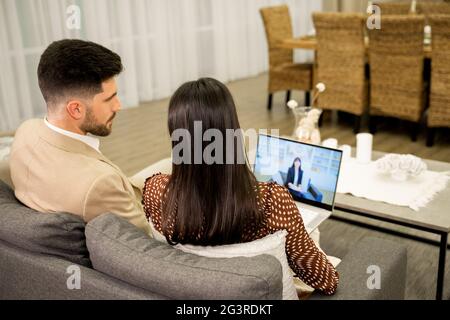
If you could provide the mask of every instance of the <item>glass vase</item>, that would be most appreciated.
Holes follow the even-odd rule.
[[[293,138],[299,141],[312,144],[321,144],[321,138],[319,129],[318,124],[319,118],[322,112],[321,109],[308,106],[298,106],[292,109],[295,118],[295,122],[294,129],[292,134]]]

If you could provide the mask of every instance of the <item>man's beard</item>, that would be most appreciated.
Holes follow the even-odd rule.
[[[84,122],[81,124],[80,129],[85,132],[90,133],[97,136],[108,136],[111,132],[112,126],[108,127],[108,124],[112,121],[115,116],[115,112],[113,115],[106,123],[107,124],[102,124],[98,122],[96,118],[91,109],[89,106],[86,110],[86,116]]]

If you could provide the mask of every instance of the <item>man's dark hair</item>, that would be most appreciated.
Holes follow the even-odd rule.
[[[39,86],[44,98],[48,105],[56,103],[58,99],[64,97],[68,94],[76,94],[88,96],[92,96],[102,91],[102,82],[119,74],[123,68],[120,56],[108,49],[98,44],[92,42],[74,39],[66,39],[53,42],[48,46],[41,56],[37,72],[38,78]]]

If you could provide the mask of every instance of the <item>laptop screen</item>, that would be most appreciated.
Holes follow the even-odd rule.
[[[286,187],[288,189],[294,200],[312,205],[332,211],[336,191],[342,155],[342,151],[273,136],[261,134],[259,134],[253,173],[259,182],[275,182]]]

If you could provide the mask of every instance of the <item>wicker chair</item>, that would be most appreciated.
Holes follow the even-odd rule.
[[[370,46],[369,50],[370,72],[371,83],[370,88],[370,115],[375,116],[393,117],[409,121],[413,124],[411,134],[412,140],[416,141],[419,128],[419,123],[424,109],[425,95],[425,89],[423,77],[424,66],[423,33],[425,20],[423,15],[386,15],[381,18],[382,29],[369,30],[369,40]],[[373,134],[376,130],[374,120],[372,116],[370,127]]]
[[[430,17],[429,21],[432,29],[432,66],[431,77],[430,100],[430,105],[428,110],[427,125],[427,146],[432,146],[434,141],[434,136],[435,128],[440,127],[450,127],[450,15],[436,15]]]
[[[318,82],[322,82],[326,84],[326,89],[319,97],[318,102],[318,106],[323,109],[344,111],[355,115],[355,125],[354,130],[356,134],[360,130],[361,116],[366,112],[368,104],[368,82],[365,76],[366,54],[365,55],[364,31],[365,15],[356,13],[313,13],[313,19],[316,31],[317,41],[317,78]]]
[[[426,19],[426,23],[429,23],[429,18],[433,15],[439,14],[443,14],[447,15],[450,14],[450,1],[446,2],[422,2],[418,3],[418,12],[424,15]]]
[[[312,87],[312,71],[313,65],[309,63],[293,63],[293,49],[288,49],[280,48],[279,45],[280,40],[293,37],[291,21],[288,7],[285,5],[269,7],[259,9],[264,23],[268,45],[269,55],[269,79],[268,90],[269,94],[267,107],[271,110],[272,102],[272,96],[275,91],[287,91],[286,98],[286,103],[290,98],[290,90],[295,89],[305,91],[305,105],[309,105],[310,96],[309,92]]]
[[[402,2],[394,2],[378,3],[374,3],[374,5],[376,5],[380,8],[381,12],[381,15],[398,15],[409,14],[411,9],[411,1],[404,1]]]

